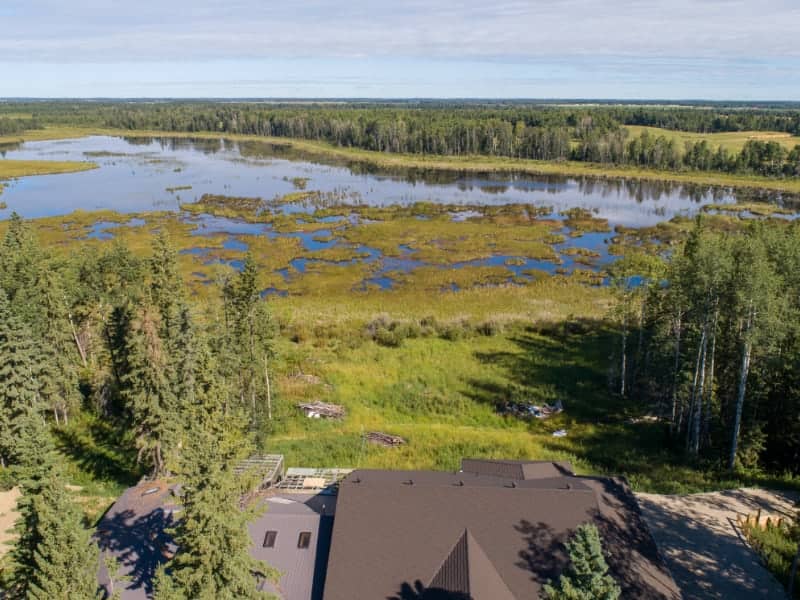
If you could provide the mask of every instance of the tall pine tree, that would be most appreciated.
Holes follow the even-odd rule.
[[[152,476],[157,477],[165,474],[174,448],[170,442],[175,438],[171,435],[174,421],[178,416],[175,411],[176,401],[172,387],[171,362],[159,333],[160,329],[160,316],[152,306],[145,306],[139,310],[137,315],[130,321],[125,340],[125,371],[120,376],[122,397],[130,413],[134,429],[139,461],[151,469]]]
[[[16,437],[17,420],[25,414],[28,409],[39,409],[41,404],[39,395],[40,387],[41,362],[29,330],[14,312],[4,292],[0,289],[0,457],[5,465],[13,461],[19,441]]]
[[[202,352],[200,374],[194,402],[188,409],[192,428],[180,460],[180,472],[183,483],[183,509],[174,533],[178,551],[173,560],[158,575],[155,587],[157,600],[197,600],[263,598],[263,594],[257,591],[257,577],[274,577],[272,569],[249,556],[250,538],[247,531],[248,511],[243,511],[239,505],[241,492],[232,473],[232,467],[246,452],[248,445],[242,431],[246,422],[233,409],[226,412],[218,399],[226,393],[212,374],[215,368],[208,352]]]

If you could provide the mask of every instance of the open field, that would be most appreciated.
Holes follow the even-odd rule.
[[[92,128],[54,127],[28,132],[20,136],[0,137],[0,143],[81,137],[89,135],[105,135],[133,137],[173,137],[215,139],[222,138],[239,141],[258,141],[281,145],[288,145],[297,150],[312,155],[368,164],[382,168],[411,168],[437,170],[452,170],[472,172],[504,172],[527,173],[535,175],[552,175],[661,181],[740,188],[772,190],[800,194],[800,179],[777,179],[765,177],[702,172],[674,172],[569,161],[541,161],[498,157],[476,156],[449,157],[437,155],[398,154],[385,153],[334,146],[324,142],[284,138],[202,132],[137,131],[114,129]]]
[[[629,131],[631,137],[637,136],[646,131],[654,136],[663,136],[676,140],[682,148],[685,142],[695,143],[705,140],[714,148],[721,146],[732,152],[740,152],[747,141],[776,141],[789,150],[800,144],[800,137],[783,132],[747,131],[736,132],[702,133],[678,131],[646,126],[634,126],[628,125],[624,127]]]

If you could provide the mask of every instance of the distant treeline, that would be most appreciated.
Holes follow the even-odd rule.
[[[0,117],[0,136],[7,135],[12,135],[19,134],[27,130],[40,129],[41,127],[40,123],[34,119],[26,119],[14,118]]]
[[[681,144],[670,136],[645,133],[631,137],[625,125],[643,125],[693,132],[775,131],[800,135],[800,110],[726,107],[598,106],[436,104],[295,104],[196,102],[36,103],[9,106],[35,113],[39,120],[55,124],[88,125],[137,130],[232,133],[317,140],[344,147],[382,152],[460,156],[477,155],[546,160],[573,160],[671,170],[695,170],[791,177],[800,176],[800,145],[789,151],[777,142],[749,140],[738,154],[703,141]]]

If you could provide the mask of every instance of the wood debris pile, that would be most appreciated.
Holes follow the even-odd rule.
[[[365,435],[365,439],[369,442],[389,447],[396,447],[405,444],[406,442],[403,438],[396,436],[380,432],[370,432]]]
[[[304,411],[308,418],[328,418],[339,419],[344,417],[346,413],[345,408],[338,405],[317,401],[307,403],[299,403],[297,407]]]

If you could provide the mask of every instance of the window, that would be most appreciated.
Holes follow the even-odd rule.
[[[265,533],[263,544],[263,548],[273,548],[275,545],[277,535],[277,531],[271,530]]]
[[[309,548],[311,539],[311,532],[300,532],[298,539],[298,543],[297,547],[300,549],[305,549]]]

